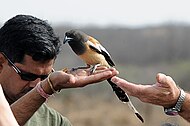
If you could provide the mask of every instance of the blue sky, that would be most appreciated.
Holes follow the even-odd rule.
[[[77,25],[96,25],[101,26],[114,25],[139,26],[159,24],[165,22],[185,22],[190,23],[190,17],[189,0],[130,0],[0,0],[0,22],[3,23],[10,18],[18,14],[28,14],[47,20],[52,24],[70,23]]]

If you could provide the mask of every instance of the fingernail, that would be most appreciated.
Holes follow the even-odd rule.
[[[119,73],[119,71],[115,71],[117,72],[118,75]]]
[[[111,78],[111,81],[115,83],[117,83],[117,77],[115,76]]]
[[[110,70],[114,70],[116,69],[112,67],[111,69],[110,67]]]

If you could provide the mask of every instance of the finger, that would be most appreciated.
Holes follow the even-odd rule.
[[[119,71],[118,71],[114,68],[108,68],[101,70],[97,70],[92,74],[98,74],[102,72],[111,71],[113,76],[117,75],[118,73],[119,75]]]
[[[126,87],[127,88],[131,88],[129,87],[133,86],[133,84],[121,78],[115,76],[113,77],[112,77],[111,81],[115,83],[119,86]]]
[[[99,66],[95,69],[98,70],[104,70],[108,68],[105,66]]]
[[[81,83],[88,84],[89,83],[90,84],[102,81],[112,77],[113,76],[113,72],[111,71],[104,71],[99,73],[93,74],[82,79],[84,80],[81,80]]]
[[[141,89],[142,91],[141,87],[143,87],[141,85],[132,83],[125,80],[121,78],[115,76],[113,77],[112,77],[111,81],[113,82],[120,87],[126,92],[130,95],[134,95],[134,96],[138,95],[138,92],[139,94]]]
[[[99,82],[107,79],[111,77],[109,76],[112,76],[112,72],[110,71],[106,71],[98,74],[86,76],[74,76],[75,82],[76,83],[68,83],[65,85],[63,86],[66,88],[81,87],[83,87],[89,84],[91,84]]]

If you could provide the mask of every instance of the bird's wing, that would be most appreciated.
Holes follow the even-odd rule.
[[[87,45],[88,44],[90,48],[98,53],[103,55],[110,66],[115,66],[115,65],[112,59],[111,60],[111,56],[105,48],[95,39],[91,37],[88,38],[91,38],[87,41]]]

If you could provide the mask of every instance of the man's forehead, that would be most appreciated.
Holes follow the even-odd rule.
[[[44,64],[49,65],[53,65],[55,61],[55,59],[52,59],[44,61],[37,61],[33,60],[32,56],[28,55],[24,55],[23,61],[22,64],[25,65],[29,64],[38,65],[46,65]]]

